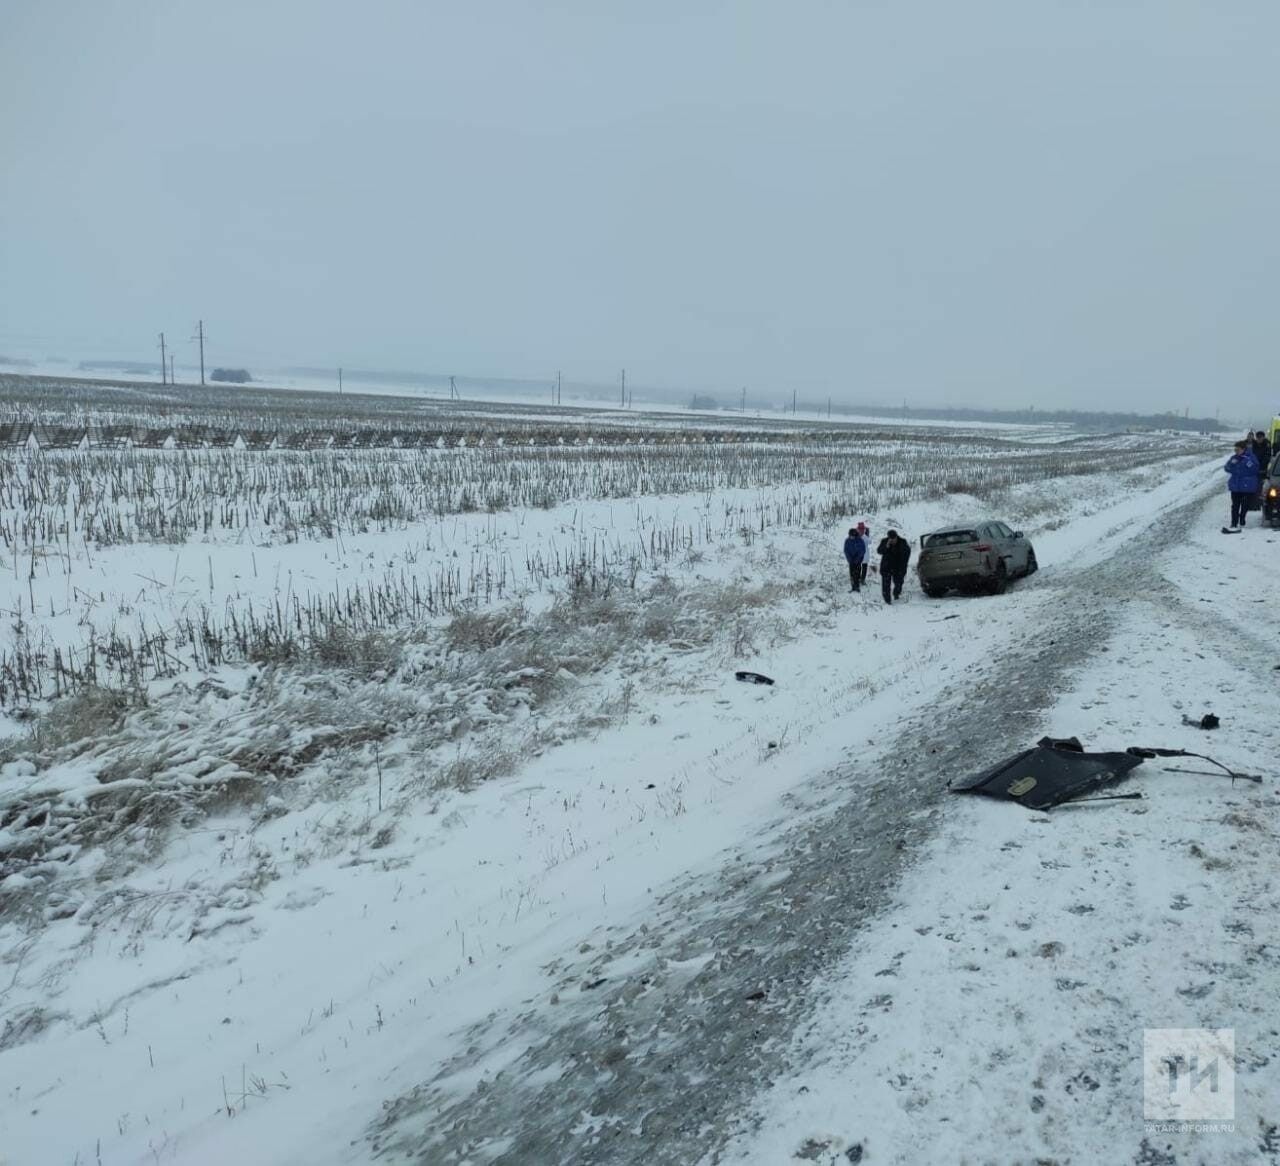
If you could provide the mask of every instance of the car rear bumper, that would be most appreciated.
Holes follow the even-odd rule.
[[[960,585],[968,583],[975,584],[989,581],[994,578],[994,573],[988,570],[976,569],[970,566],[950,569],[943,567],[928,567],[918,570],[921,582],[935,584]]]

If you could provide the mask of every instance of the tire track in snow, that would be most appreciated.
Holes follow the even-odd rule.
[[[743,845],[714,876],[685,879],[657,897],[649,920],[598,949],[582,950],[546,968],[555,983],[537,985],[524,1013],[496,1013],[466,1034],[466,1050],[409,1092],[388,1103],[369,1131],[370,1149],[381,1159],[428,1164],[468,1163],[687,1164],[705,1156],[712,1162],[742,1107],[786,1066],[796,1020],[816,1002],[810,986],[856,944],[858,928],[877,913],[916,843],[932,832],[949,777],[971,773],[1035,739],[1040,713],[1053,704],[1067,676],[1107,644],[1117,606],[1151,589],[1154,563],[1210,492],[1163,512],[1108,559],[1086,570],[1044,573],[1021,586],[1058,592],[1048,623],[1014,618],[1008,646],[981,669],[902,721],[878,775],[855,763],[821,776],[806,790],[803,820]]]

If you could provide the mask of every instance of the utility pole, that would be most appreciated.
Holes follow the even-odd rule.
[[[161,367],[162,385],[166,384],[167,362],[165,347],[165,337],[163,331],[159,335],[159,345],[161,352]]]
[[[343,371],[340,366],[338,369],[338,392],[341,396],[343,392]]]
[[[455,377],[450,375],[450,400],[457,400],[458,396],[455,383]]]
[[[621,404],[624,409],[626,406],[626,372],[624,367],[621,376],[621,383],[622,387],[621,392]]]
[[[741,391],[741,399],[740,412],[745,414],[746,392],[746,387],[744,386]]]
[[[203,387],[205,384],[204,353],[204,345],[205,335],[203,331],[203,323],[201,319],[198,323],[197,335],[191,338],[199,341],[200,363],[200,382]]]
[[[562,401],[562,380],[561,371],[558,369],[555,396],[555,402],[558,406]]]
[[[793,409],[792,407],[793,417],[797,412],[797,390],[793,389]]]
[[[830,395],[828,398],[828,419],[831,420],[832,410],[832,399]]]
[[[169,357],[169,363],[170,375],[169,377],[170,385],[176,385],[176,379],[174,373],[174,364],[175,358],[172,352]]]

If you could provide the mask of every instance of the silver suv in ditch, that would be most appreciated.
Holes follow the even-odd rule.
[[[1021,531],[1015,531],[1003,522],[986,520],[981,522],[955,524],[921,536],[917,570],[925,595],[936,598],[953,589],[973,592],[1002,593],[1010,579],[1034,573],[1038,567],[1034,548]]]

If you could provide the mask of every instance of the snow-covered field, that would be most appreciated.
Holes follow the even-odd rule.
[[[127,620],[166,630],[202,611],[225,614],[431,576],[453,564],[506,563],[503,585],[440,615],[266,658],[156,668],[142,704],[36,703],[36,719],[10,705],[0,797],[0,1159],[10,1163],[477,1161],[855,1161],[988,1160],[1141,1161],[1141,1027],[1235,1026],[1240,1061],[1238,1134],[1149,1137],[1153,1161],[1254,1161],[1278,1117],[1264,1034],[1274,1029],[1274,790],[1141,767],[1129,785],[1148,798],[1039,814],[958,797],[905,806],[900,876],[867,860],[867,879],[894,887],[854,922],[817,898],[803,908],[831,957],[796,989],[728,1009],[713,1031],[760,1025],[766,1068],[740,1088],[729,1066],[682,1080],[686,1104],[704,1098],[705,1116],[627,1142],[641,1043],[624,1011],[660,1000],[668,1018],[645,1047],[677,1049],[700,994],[752,979],[712,938],[736,920],[725,873],[761,894],[788,886],[790,830],[822,830],[833,806],[883,794],[886,761],[931,723],[963,724],[966,690],[1025,653],[1003,694],[1027,731],[974,749],[1011,753],[1045,731],[1075,733],[1096,746],[1203,744],[1177,714],[1213,708],[1225,721],[1212,750],[1237,768],[1265,773],[1277,701],[1263,631],[1275,536],[1221,537],[1216,449],[1153,451],[1116,439],[1094,472],[1001,487],[984,500],[944,491],[841,497],[839,483],[802,480],[647,498],[565,498],[546,508],[456,514],[290,537],[261,520],[173,543],[50,539],[38,573],[14,555],[0,601],[49,644],[85,646]],[[1043,570],[999,598],[882,605],[877,593],[850,596],[838,545],[849,515],[912,533],[988,510],[1029,532]],[[1098,639],[1047,708],[1032,699],[1042,635],[1088,625]],[[616,545],[593,593],[578,575],[530,570],[534,557]],[[915,777],[936,794],[954,774],[924,754]],[[687,532],[661,557],[622,554],[666,531]],[[1190,504],[1192,519],[1176,540],[1149,536]],[[735,667],[768,672],[773,688],[735,683]],[[577,1083],[586,1071],[600,1097],[582,1106]],[[675,1104],[652,1095],[643,1122]],[[569,1056],[579,1036],[598,1061]]]
[[[0,640],[0,704],[61,691],[81,674],[126,685],[179,673],[185,660],[202,667],[270,649],[276,654],[334,625],[361,632],[517,598],[537,605],[568,581],[595,593],[617,581],[630,588],[664,570],[715,560],[722,578],[741,567],[732,548],[775,530],[826,530],[850,515],[895,515],[905,504],[946,495],[963,505],[969,493],[991,498],[1017,485],[1046,485],[1032,500],[1037,514],[1062,513],[1081,480],[1160,464],[1149,438],[1106,437],[1031,444],[929,433],[896,438],[873,432],[837,443],[819,435],[786,435],[769,442],[527,450],[499,447],[416,450],[138,451],[0,458],[0,607],[13,622]]]

